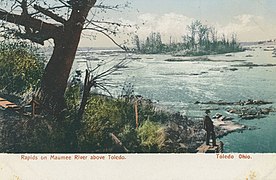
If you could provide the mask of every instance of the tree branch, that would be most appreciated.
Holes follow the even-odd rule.
[[[96,88],[97,87],[103,90],[104,91],[106,91],[112,98],[112,94],[111,93],[107,88],[100,84],[96,84]]]
[[[21,4],[22,12],[21,14],[24,15],[28,15],[27,2],[26,0],[22,0]]]
[[[31,41],[39,44],[44,45],[44,41],[49,40],[47,39],[53,38],[49,35],[47,35],[45,34],[40,32],[32,33],[22,33],[18,32],[16,33],[15,34],[15,35],[23,39],[27,39],[31,40]]]
[[[62,0],[58,0],[60,3],[69,8],[71,8],[71,6],[67,3]]]
[[[103,5],[102,1],[100,4],[94,6],[94,8],[98,8],[104,10],[110,10],[117,11],[121,11],[120,9],[126,8],[130,6],[128,5],[131,4],[127,2],[126,4],[109,5]]]
[[[20,7],[24,10],[23,11],[21,15],[14,14],[6,12],[7,11],[0,10],[0,19],[7,22],[12,23],[19,26],[24,26],[25,28],[26,33],[16,32],[13,34],[23,39],[27,39],[31,40],[31,41],[39,44],[44,45],[44,41],[48,40],[48,39],[56,37],[56,33],[60,31],[57,26],[53,25],[54,24],[47,23],[35,18],[29,16],[27,10],[26,3],[24,6],[24,4]]]
[[[43,21],[32,17],[21,15],[19,15],[0,10],[0,19],[7,22],[15,24],[20,25],[27,27],[29,27],[35,30],[44,30],[44,29],[48,31],[53,31],[57,30],[57,27],[54,25]]]
[[[92,28],[84,28],[84,30],[91,30],[102,33],[103,34],[107,37],[116,45],[122,49],[126,51],[128,51],[128,48],[119,44],[109,35],[105,32],[98,29]]]
[[[105,71],[101,73],[94,77],[96,78],[93,79],[98,79],[113,73],[114,72],[120,68],[120,66],[124,65],[128,62],[124,61],[127,59],[125,58],[123,59],[118,63],[114,65]]]
[[[28,9],[27,0],[22,0],[21,5],[22,11],[21,15],[24,16],[29,16],[28,11]],[[31,33],[32,32],[31,28],[25,26],[25,29],[26,33]],[[16,1],[16,2],[20,3],[17,1]]]
[[[97,23],[101,23],[106,24],[119,26],[128,27],[131,25],[128,25],[116,22],[104,21],[100,20],[102,21],[96,20],[91,20],[91,22]]]
[[[56,14],[55,14],[52,12],[40,6],[36,5],[34,5],[34,9],[35,9],[40,12],[56,21],[62,23],[63,25],[66,21],[66,20]]]

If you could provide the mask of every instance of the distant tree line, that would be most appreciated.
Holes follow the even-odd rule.
[[[147,37],[146,37],[145,41],[141,41],[138,35],[135,35],[133,39],[134,47],[134,51],[141,53],[149,54],[168,53],[174,53],[188,56],[199,55],[216,54],[220,54],[232,52],[238,52],[243,50],[237,40],[237,35],[234,33],[232,34],[230,39],[226,37],[224,33],[220,38],[217,31],[214,27],[212,27],[202,24],[199,20],[193,22],[187,26],[188,33],[182,37],[182,42],[176,43],[171,41],[167,44],[162,42],[161,34],[158,32],[153,32]]]

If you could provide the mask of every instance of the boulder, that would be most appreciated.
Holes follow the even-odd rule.
[[[180,128],[179,127],[175,122],[171,122],[170,121],[169,126],[171,129],[172,130],[176,132],[179,131]]]

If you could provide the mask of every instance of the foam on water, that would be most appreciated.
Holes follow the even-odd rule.
[[[135,93],[143,95],[144,97],[156,100],[160,103],[189,115],[203,115],[202,106],[193,104],[197,101],[201,102],[222,100],[231,102],[250,99],[257,99],[269,101],[276,103],[276,67],[237,67],[237,70],[230,70],[234,65],[238,65],[250,62],[256,64],[276,64],[276,58],[272,58],[272,52],[263,51],[260,47],[254,51],[249,51],[237,53],[231,53],[234,55],[230,57],[223,55],[208,56],[213,61],[201,61],[167,62],[166,59],[173,58],[169,55],[134,55],[141,58],[132,59],[128,65],[117,74],[110,77],[110,80],[121,86],[125,81],[131,82],[134,86]],[[221,138],[225,145],[225,152],[276,152],[276,144],[273,140],[276,133],[276,115],[272,114],[265,118],[244,121],[235,116],[235,121],[250,126],[255,126],[259,129],[253,130],[248,130],[241,133],[233,133]],[[126,56],[125,54],[116,54],[116,57],[111,55],[102,58],[99,52],[93,53],[89,55],[102,60],[117,60]],[[86,69],[86,63],[75,61],[73,69]],[[225,107],[219,107],[218,112],[225,112]],[[120,92],[120,89],[114,89],[113,92]],[[250,54],[254,57],[245,57]],[[216,111],[211,112],[216,114]]]

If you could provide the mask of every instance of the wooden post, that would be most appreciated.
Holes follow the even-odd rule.
[[[137,99],[134,103],[135,114],[136,124],[136,130],[138,128],[139,124],[138,111],[138,101]]]
[[[32,101],[32,117],[36,116],[35,115],[35,103],[33,99]]]

